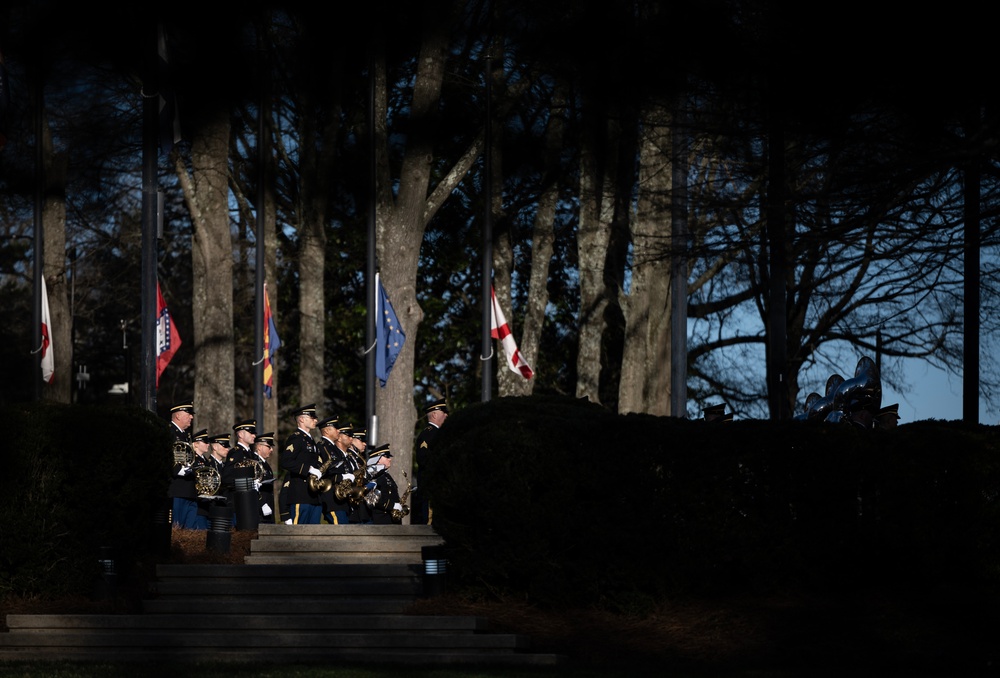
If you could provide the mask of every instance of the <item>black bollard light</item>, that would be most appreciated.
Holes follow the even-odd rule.
[[[234,479],[234,485],[235,491],[233,497],[236,520],[236,530],[249,531],[258,529],[260,510],[257,491],[254,486],[254,480],[251,469],[246,467],[236,469],[236,475]]]
[[[114,549],[110,547],[100,547],[99,550],[98,560],[101,570],[95,586],[95,598],[100,600],[114,598],[117,593],[117,583],[118,575],[116,566]]]
[[[441,545],[421,546],[421,554],[424,565],[423,586],[423,593],[425,597],[433,597],[443,594],[446,590],[447,561],[445,547]]]
[[[210,525],[206,537],[206,549],[222,554],[228,554],[231,546],[231,531],[233,516],[233,508],[220,504],[213,504],[209,510],[209,517]]]
[[[169,557],[172,543],[171,506],[172,499],[165,498],[163,503],[158,507],[153,516],[151,533],[152,551],[163,558]]]

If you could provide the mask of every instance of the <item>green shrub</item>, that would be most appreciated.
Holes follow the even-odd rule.
[[[434,526],[450,546],[449,569],[458,587],[479,587],[544,603],[599,603],[630,610],[646,599],[685,593],[763,592],[789,586],[822,588],[914,583],[947,577],[996,583],[1000,560],[1000,467],[995,430],[923,421],[890,431],[861,432],[852,427],[800,422],[737,421],[727,424],[640,415],[616,416],[586,401],[548,396],[497,399],[453,413],[437,438],[433,464],[422,479],[432,500]]]
[[[37,595],[89,594],[100,569],[98,558],[101,547],[114,547],[118,566],[123,570],[155,548],[151,538],[154,515],[164,504],[172,461],[172,439],[164,422],[142,408],[66,405],[43,402],[12,406],[9,479],[0,501],[0,594]]]

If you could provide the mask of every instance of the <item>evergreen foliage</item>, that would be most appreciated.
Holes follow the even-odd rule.
[[[1000,581],[1000,470],[996,429],[933,421],[902,426],[893,431],[859,431],[848,425],[784,422],[738,421],[727,424],[643,415],[618,416],[588,402],[569,398],[532,396],[496,400],[454,412],[439,435],[432,470],[421,479],[430,492],[434,526],[449,545],[449,570],[459,587],[500,592],[547,604],[602,604],[627,611],[671,595],[761,593],[793,588],[829,591],[839,587],[920,586],[929,581],[975,581],[994,588]]]
[[[9,481],[0,501],[0,594],[35,595],[60,595],[90,592],[101,569],[98,561],[101,547],[113,547],[118,568],[125,570],[156,549],[152,540],[154,515],[166,498],[172,460],[170,435],[163,421],[140,407],[69,405],[42,402],[14,406],[8,411],[10,423]]]

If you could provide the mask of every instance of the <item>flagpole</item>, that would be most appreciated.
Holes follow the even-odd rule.
[[[42,278],[44,270],[43,204],[44,180],[44,161],[42,137],[43,131],[43,70],[40,54],[37,61],[34,81],[35,137],[35,184],[34,207],[34,250],[35,256],[33,276],[33,285],[34,291],[32,349],[35,353],[34,360],[34,398],[39,401],[42,396],[41,349],[42,341],[41,323],[42,319]]]
[[[156,263],[158,227],[160,216],[158,185],[159,80],[157,71],[158,51],[157,21],[151,16],[144,55],[142,153],[141,257],[141,343],[140,405],[148,411],[156,413],[156,365],[157,361],[156,348],[157,279]]]
[[[374,279],[377,265],[376,258],[376,207],[377,203],[376,190],[375,125],[375,48],[373,44],[369,51],[368,104],[369,172],[369,204],[367,230],[366,259],[366,307],[368,311],[366,315],[365,346],[370,348],[376,340],[375,316],[376,294]],[[375,381],[376,377],[375,351],[369,350],[366,355],[365,374],[365,418],[369,435],[367,443],[377,444],[377,423],[375,419],[376,395]]]
[[[266,128],[265,118],[266,106],[266,89],[264,85],[264,41],[263,34],[265,27],[263,17],[259,17],[258,35],[258,62],[259,74],[258,81],[261,87],[258,106],[257,151],[257,179],[255,245],[255,302],[254,325],[254,416],[257,434],[264,432],[264,418],[263,387],[265,369],[264,360],[264,332],[269,330],[264,326],[265,228],[265,207],[266,193],[265,189],[267,156],[265,152]]]
[[[491,329],[492,307],[492,146],[492,79],[493,63],[491,39],[487,56],[485,73],[486,115],[484,142],[484,214],[481,278],[481,324],[482,328],[481,345],[481,358],[482,380],[481,402],[490,402],[492,390],[492,350]]]

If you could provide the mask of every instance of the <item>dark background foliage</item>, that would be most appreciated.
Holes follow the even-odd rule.
[[[172,439],[164,422],[140,407],[68,405],[39,402],[9,408],[9,454],[8,480],[0,501],[0,593],[27,596],[89,593],[102,570],[99,561],[102,547],[111,547],[124,576],[129,574],[131,566],[155,554],[158,548],[153,519],[165,500],[172,461]]]
[[[424,482],[431,494],[435,526],[451,548],[449,568],[457,584],[549,604],[599,603],[626,609],[681,594],[767,593],[787,589],[826,591],[869,586],[923,586],[928,582],[959,581],[995,589],[1000,571],[1000,468],[996,428],[937,421],[917,422],[889,431],[859,431],[848,425],[738,421],[729,424],[635,415],[618,417],[591,403],[570,398],[536,396],[495,400],[454,412],[439,436],[432,471]]]
[[[988,595],[1000,594],[1000,439],[996,428],[933,420],[904,425],[893,431],[858,431],[849,426],[741,421],[726,424],[642,415],[619,416],[584,400],[554,395],[498,399],[454,411],[439,435],[432,468],[422,470],[421,482],[432,496],[433,524],[447,544],[451,586],[474,595],[552,607],[598,605],[618,612],[639,613],[674,597],[907,588],[956,585]],[[11,479],[0,503],[0,594],[59,596],[93,591],[101,547],[114,547],[121,575],[139,574],[163,555],[154,519],[167,491],[172,442],[163,421],[140,408],[40,403],[15,407],[11,414]]]

